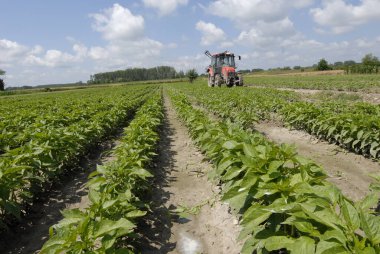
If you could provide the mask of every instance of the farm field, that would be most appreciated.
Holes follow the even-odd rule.
[[[380,165],[380,106],[349,94],[336,97],[336,93],[318,96],[277,88],[358,91],[365,94],[380,90],[380,84],[375,76],[342,76],[332,77],[302,77],[302,85],[292,77],[248,77],[244,81],[261,87],[208,88],[206,82],[108,86],[55,93],[41,93],[0,97],[0,227],[0,253],[270,253],[380,253],[380,219],[379,215]],[[51,210],[62,210],[62,215],[56,214],[49,220],[44,219],[50,215],[41,208],[51,204]],[[71,190],[67,192],[55,185],[64,178]],[[61,190],[60,205],[52,201]],[[73,195],[78,197],[76,201],[66,201]],[[83,160],[96,153],[94,160]]]
[[[249,75],[245,77],[245,84],[246,84],[276,88],[308,89],[315,90],[323,90],[346,91],[356,92],[375,93],[380,94],[380,82],[379,75],[375,74],[371,75],[362,75],[358,74],[352,75],[313,75],[312,73],[309,75]]]

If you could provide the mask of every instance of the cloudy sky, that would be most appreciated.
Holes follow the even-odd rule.
[[[135,67],[150,67],[158,65],[170,65],[181,71],[194,67],[201,73],[210,60],[202,53],[207,49],[213,52],[230,50],[243,57],[238,64],[239,69],[268,68],[299,65],[303,66],[315,64],[322,57],[331,62],[353,59],[359,61],[368,52],[380,57],[380,0],[218,0],[212,1],[190,0],[76,0],[54,1],[32,0],[0,0],[1,11],[0,20],[0,69],[7,71],[5,79],[8,86],[16,86],[87,81],[92,73]]]

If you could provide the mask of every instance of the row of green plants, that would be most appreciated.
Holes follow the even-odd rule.
[[[159,138],[158,129],[162,122],[163,116],[163,109],[161,92],[156,92],[140,109],[128,127],[124,129],[122,141],[113,151],[114,160],[97,167],[97,170],[90,175],[90,179],[87,185],[89,189],[88,195],[90,202],[89,206],[84,210],[74,209],[63,211],[64,219],[50,228],[50,238],[44,245],[40,252],[41,254],[50,253],[136,253],[131,243],[136,236],[135,231],[137,220],[148,212],[149,208],[143,197],[151,188],[150,179],[153,175],[147,168],[155,154]]]
[[[45,115],[52,115],[53,122],[59,122],[62,117],[62,123],[66,121],[70,124],[49,124],[49,120],[46,120],[46,126],[43,125],[43,119],[33,120],[39,124],[32,124],[35,128],[29,134],[28,141],[13,149],[6,149],[4,153],[0,155],[0,229],[6,228],[15,221],[22,217],[39,197],[41,193],[45,191],[66,172],[75,169],[83,155],[96,145],[109,134],[125,123],[128,117],[150,96],[146,89],[132,89],[127,92],[124,88],[107,94],[107,90],[103,92],[104,99],[94,96],[90,93],[85,94],[94,101],[92,115],[87,117],[80,117],[86,114],[86,100],[80,109],[76,100],[82,100],[75,95],[67,94],[67,101],[71,100],[74,106],[63,103],[63,110],[59,109],[61,115],[55,114],[51,107]],[[60,101],[55,101],[55,108],[60,108]],[[38,108],[38,101],[33,102]],[[31,106],[30,111],[34,111]]]
[[[346,197],[334,186],[325,180],[326,176],[325,172],[315,163],[296,154],[295,150],[290,146],[283,144],[279,146],[267,140],[260,134],[244,129],[240,124],[229,121],[212,121],[201,109],[194,109],[189,99],[183,93],[176,90],[171,90],[170,95],[176,110],[187,126],[192,137],[200,148],[216,167],[211,175],[222,183],[222,197],[241,217],[240,223],[242,227],[239,239],[246,241],[240,253],[316,253],[320,254],[335,253],[369,253],[374,254],[380,252],[380,219],[372,208],[376,206],[379,193],[374,190],[362,201],[355,203]]]
[[[372,93],[376,93],[380,92],[380,83],[378,75],[370,75],[355,74],[351,75],[282,75],[254,75],[245,77],[245,84],[256,86],[261,86],[273,88],[283,88],[323,90],[355,91],[360,91]]]
[[[93,89],[85,91],[67,92],[54,94],[54,96],[42,94],[27,95],[10,97],[1,99],[0,110],[0,154],[23,145],[31,140],[35,134],[45,132],[52,128],[57,128],[69,126],[79,121],[90,121],[97,114],[111,109],[115,103],[115,99],[127,91],[124,87],[107,91],[103,89]],[[130,90],[139,90],[141,95],[145,93],[139,88],[134,88]]]
[[[373,158],[379,158],[380,154],[380,119],[378,114],[366,114],[353,112],[347,112],[337,113],[329,108],[319,107],[311,103],[305,102],[299,102],[291,104],[285,105],[279,112],[286,123],[295,128],[304,130],[313,135],[339,145],[349,150],[357,153],[366,155]],[[349,111],[349,107],[345,108]]]
[[[253,127],[254,123],[271,118],[274,112],[290,127],[304,130],[317,137],[339,145],[348,150],[374,158],[380,157],[380,118],[378,117],[380,112],[380,106],[361,102],[353,104],[345,102],[325,102],[315,103],[303,101],[295,93],[287,91],[280,91],[273,89],[230,89],[212,90],[205,88],[190,89],[183,86],[181,89],[195,98],[200,103],[219,116],[241,123],[246,128]]]

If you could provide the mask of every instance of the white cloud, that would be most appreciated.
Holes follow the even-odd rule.
[[[298,36],[293,24],[287,16],[285,19],[273,22],[258,21],[251,29],[247,30],[243,30],[239,35],[237,40],[240,44],[257,48],[270,48],[275,47],[282,43],[287,39],[296,37]]]
[[[207,8],[208,11],[214,15],[227,18],[239,23],[240,26],[249,26],[251,22],[254,22],[260,20],[267,22],[271,22],[284,19],[288,14],[289,11],[295,8],[303,8],[308,6],[314,2],[314,0],[298,0],[294,1],[278,0],[218,0],[211,3]]]
[[[165,65],[174,66],[177,70],[181,70],[185,71],[194,68],[200,73],[204,73],[205,71],[206,65],[207,67],[210,63],[210,59],[206,56],[203,54],[198,54],[190,56],[189,55],[177,57],[176,59],[169,60],[164,62]]]
[[[171,13],[176,10],[178,6],[183,5],[187,5],[188,1],[189,0],[143,0],[144,5],[147,7],[157,9],[158,13],[162,16],[167,15]]]
[[[71,54],[54,49],[47,50],[42,56],[43,51],[42,47],[36,46],[34,49],[27,53],[22,62],[27,65],[36,65],[48,67],[66,67],[71,65],[71,64],[79,62],[83,60],[87,57],[87,53],[88,51],[86,47],[82,45],[78,44],[73,44],[73,50],[76,54]]]
[[[214,44],[221,43],[226,39],[226,36],[224,32],[221,28],[216,27],[213,23],[207,23],[203,21],[199,21],[196,25],[196,29],[199,30],[202,34],[201,41],[201,45],[206,46]]]
[[[89,16],[94,19],[95,23],[93,25],[94,30],[102,33],[103,37],[107,40],[135,40],[142,37],[144,32],[144,17],[137,15],[133,15],[128,8],[124,8],[124,7],[118,4],[114,4],[113,7],[105,10],[101,13],[92,14]]]
[[[11,63],[23,56],[28,50],[28,47],[27,47],[16,42],[5,39],[1,39],[0,42],[0,63]]]
[[[342,0],[331,0],[329,1],[323,1],[323,8],[315,8],[310,10],[311,15],[312,15],[315,22],[321,26],[326,28],[332,32],[336,34],[344,33],[350,31],[359,25],[375,20],[380,20],[380,0],[361,0],[359,5],[348,4]]]
[[[144,35],[144,18],[138,15],[134,15],[129,9],[115,3],[112,8],[107,9],[100,13],[97,13],[90,15],[94,20],[93,28],[102,34],[107,43],[104,47],[96,46],[90,47],[88,51],[88,56],[92,59],[98,61],[98,64],[104,66],[104,69],[113,68],[126,68],[127,65],[137,64],[148,58],[159,55],[164,46],[161,42],[149,38]],[[170,43],[168,47],[174,46]]]
[[[88,53],[91,58],[95,60],[99,60],[108,58],[109,54],[106,48],[95,46],[97,47],[91,47]]]

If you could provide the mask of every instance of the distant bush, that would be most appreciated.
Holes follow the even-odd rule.
[[[187,71],[186,75],[188,78],[191,84],[198,76],[198,74],[196,70],[195,69],[191,69]]]
[[[332,70],[332,69],[329,65],[327,61],[323,58],[318,62],[316,69],[316,70],[321,71]]]

